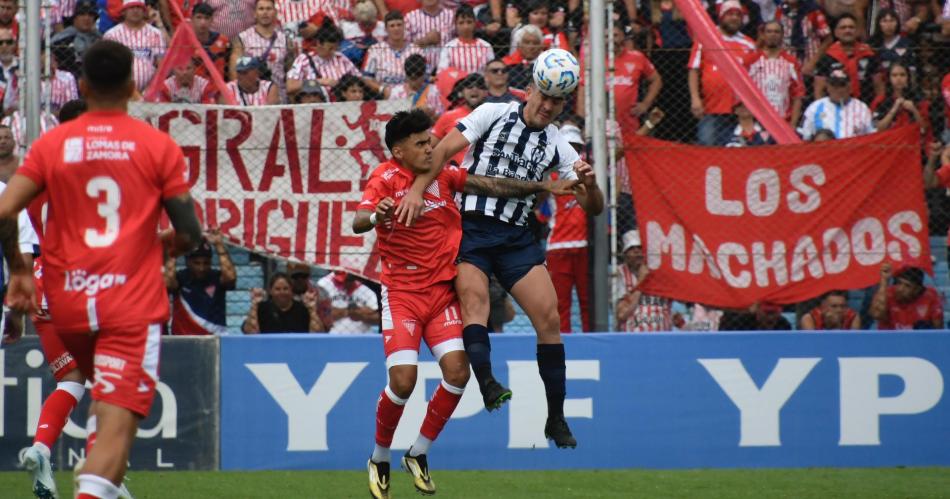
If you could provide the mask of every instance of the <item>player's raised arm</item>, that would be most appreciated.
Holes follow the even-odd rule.
[[[433,150],[433,169],[426,174],[417,175],[410,190],[395,209],[395,216],[398,222],[410,226],[421,213],[424,206],[422,197],[425,189],[440,173],[446,161],[469,145],[469,141],[458,128],[453,128],[436,146]]]
[[[503,198],[523,197],[540,192],[550,192],[556,195],[570,194],[575,186],[580,183],[580,180],[553,180],[547,179],[541,182],[532,182],[515,179],[492,177],[477,175],[468,175],[466,179],[463,191],[468,194],[472,194]]]
[[[386,197],[377,204],[374,212],[366,209],[361,209],[356,212],[352,226],[354,233],[358,234],[368,232],[378,225],[391,219],[395,202],[392,198]]]
[[[591,215],[598,215],[603,211],[604,205],[604,199],[602,191],[598,187],[593,169],[590,165],[582,160],[577,160],[574,165],[574,170],[577,175],[579,183],[574,188],[575,197],[585,212]]]
[[[170,248],[170,253],[174,256],[190,252],[198,246],[202,239],[202,231],[195,212],[194,202],[189,193],[186,192],[167,199],[163,203],[164,208],[175,231],[164,233],[162,238],[164,244]]]

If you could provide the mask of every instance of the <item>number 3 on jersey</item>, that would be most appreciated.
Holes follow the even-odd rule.
[[[98,248],[111,246],[118,237],[120,222],[118,210],[121,202],[121,192],[118,184],[111,177],[99,176],[89,180],[86,187],[86,194],[94,200],[100,201],[97,206],[98,215],[105,219],[105,227],[104,231],[91,228],[87,228],[84,235],[85,243],[90,247]]]

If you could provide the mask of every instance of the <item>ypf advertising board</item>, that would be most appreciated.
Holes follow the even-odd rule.
[[[151,414],[141,422],[130,459],[130,470],[209,470],[218,468],[218,433],[219,410],[218,347],[216,338],[163,338],[161,348],[160,377]],[[32,443],[43,401],[55,388],[55,381],[47,368],[37,336],[28,336],[0,350],[0,470],[18,470],[19,454]],[[90,397],[88,389],[80,404],[72,413],[61,438],[52,450],[52,461],[59,470],[70,470],[85,454],[86,421]]]
[[[565,336],[568,381],[565,414],[579,442],[577,450],[555,450],[542,436],[546,412],[543,385],[537,372],[534,335],[502,335],[493,337],[493,363],[497,377],[513,389],[514,397],[500,412],[486,413],[473,378],[457,410],[429,454],[431,464],[441,469],[661,468],[950,465],[950,410],[944,384],[950,370],[950,334],[945,332],[795,333],[606,334]],[[270,335],[252,338],[222,338],[222,469],[361,469],[374,444],[375,404],[386,379],[380,336],[339,338],[319,335]],[[413,442],[440,377],[436,363],[426,353],[421,359],[418,382],[393,441],[396,456]]]

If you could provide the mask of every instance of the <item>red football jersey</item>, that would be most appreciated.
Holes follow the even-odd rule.
[[[888,320],[878,322],[878,328],[885,330],[902,330],[913,329],[917,323],[924,322],[931,326],[935,318],[943,321],[943,307],[941,298],[935,289],[930,287],[925,288],[924,292],[914,301],[906,304],[899,304],[895,297],[895,290],[893,286],[887,288],[887,302]]]
[[[377,247],[382,260],[381,282],[388,287],[400,290],[420,290],[436,283],[453,279],[457,273],[455,262],[461,239],[461,217],[455,202],[455,194],[463,189],[467,176],[465,170],[450,165],[444,167],[438,178],[427,187],[424,194],[425,207],[421,216],[410,228],[396,222],[377,225]],[[398,203],[408,192],[415,177],[411,171],[391,160],[378,166],[371,175],[358,209],[373,210],[382,199],[389,197]]]
[[[168,320],[169,306],[162,274],[162,249],[157,233],[162,201],[188,191],[183,154],[178,145],[166,134],[121,112],[92,111],[55,128],[36,141],[18,172],[36,183],[48,196],[43,239],[43,286],[48,297],[55,327],[59,332],[83,332],[161,322]]]
[[[443,139],[458,123],[462,119],[471,114],[472,110],[469,106],[464,104],[447,112],[438,118],[432,129],[432,134],[439,140]],[[466,147],[454,155],[450,160],[455,161],[457,165],[461,165],[468,147]]]
[[[694,43],[690,56],[688,69],[697,69],[701,71],[701,93],[705,114],[732,114],[732,108],[735,101],[735,94],[732,87],[716,66],[708,57],[699,43]],[[755,50],[755,41],[741,33],[732,35],[721,34],[724,48],[742,65],[745,56]]]

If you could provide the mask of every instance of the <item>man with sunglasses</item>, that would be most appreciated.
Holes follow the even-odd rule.
[[[827,96],[815,101],[806,109],[802,126],[800,132],[805,140],[810,140],[818,129],[827,129],[832,131],[837,139],[847,138],[872,133],[876,130],[873,123],[871,113],[867,105],[860,100],[851,96],[850,79],[848,73],[841,69],[834,69],[827,78]]]
[[[509,84],[509,68],[502,59],[495,59],[487,64],[483,72],[485,81],[487,86],[487,94],[485,102],[494,103],[505,103],[515,101],[523,102],[525,96],[524,91],[510,87]]]

